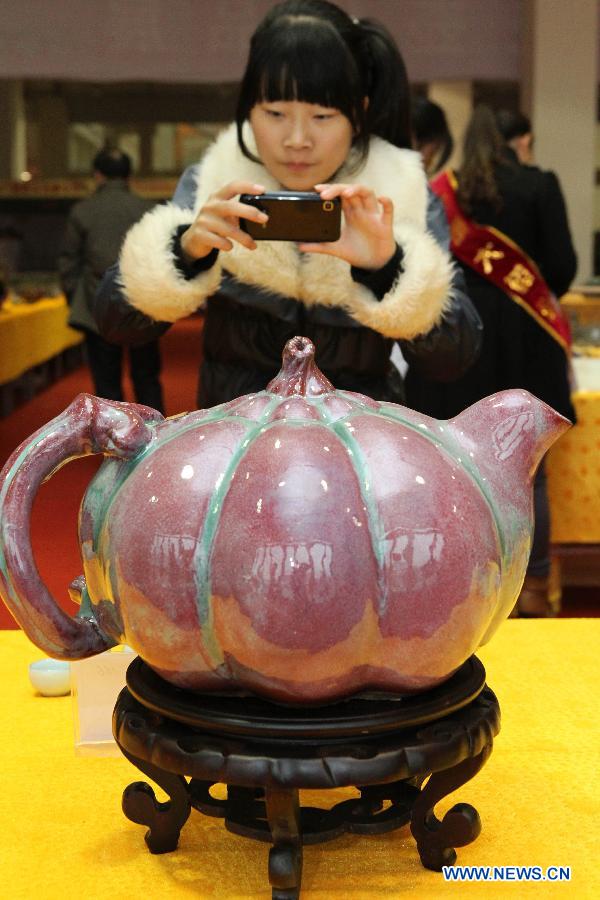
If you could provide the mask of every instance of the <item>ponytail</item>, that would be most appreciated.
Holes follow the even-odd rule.
[[[504,142],[498,129],[494,115],[487,106],[478,105],[473,112],[465,133],[463,148],[463,160],[458,173],[458,188],[457,195],[460,206],[467,214],[471,213],[475,204],[482,201],[490,203],[497,212],[501,208],[502,203],[495,176],[495,166],[506,161]]]
[[[380,23],[371,19],[361,19],[357,24],[361,37],[357,46],[365,74],[366,93],[368,97],[367,120],[369,132],[378,135],[396,146],[403,148],[411,148],[410,91],[406,67],[398,46],[389,31]]]

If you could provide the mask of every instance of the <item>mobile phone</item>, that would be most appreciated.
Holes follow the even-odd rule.
[[[240,218],[240,227],[256,241],[261,240],[305,242],[331,242],[339,239],[341,226],[341,203],[339,198],[324,201],[317,192],[278,191],[259,194],[242,194],[239,199],[242,203],[254,206],[267,214],[270,218],[263,224]]]

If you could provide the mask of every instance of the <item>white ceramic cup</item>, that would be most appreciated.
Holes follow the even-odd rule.
[[[45,696],[62,696],[70,693],[71,688],[70,681],[70,662],[48,658],[33,662],[29,666],[29,680],[36,691]]]

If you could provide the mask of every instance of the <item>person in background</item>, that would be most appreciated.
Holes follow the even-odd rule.
[[[454,142],[443,109],[437,104],[422,96],[416,96],[412,102],[412,127],[415,147],[421,154],[426,173],[429,178],[441,170],[447,163],[454,149]]]
[[[107,272],[93,304],[101,332],[107,339],[132,344],[164,332],[172,322],[205,307],[198,404],[206,408],[264,388],[280,369],[284,343],[295,335],[307,336],[316,346],[316,363],[338,389],[356,390],[377,399],[403,402],[402,382],[389,356],[396,339],[410,362],[433,378],[453,378],[465,370],[479,350],[481,325],[445,250],[428,228],[427,184],[418,155],[411,149],[409,88],[404,63],[395,42],[379,22],[356,19],[326,0],[287,0],[272,7],[254,33],[240,90],[236,121],[220,135],[201,161],[184,172],[172,202],[147,214],[126,236],[118,265]],[[324,201],[340,197],[344,218],[340,240],[330,243],[255,242],[240,226],[243,220],[265,222],[265,213],[240,201],[239,194],[281,189],[317,191]]]
[[[13,280],[19,271],[24,242],[23,235],[16,226],[12,216],[0,215],[0,280],[2,284],[0,291],[0,301],[8,296]]]
[[[569,333],[567,321],[556,299],[568,289],[577,267],[564,201],[555,174],[520,164],[500,133],[492,111],[483,105],[476,108],[465,133],[463,161],[458,173],[444,172],[432,179],[432,188],[443,200],[451,230],[451,248],[465,275],[467,289],[484,323],[483,350],[470,369],[455,382],[441,385],[408,370],[406,382],[407,404],[437,418],[451,418],[483,397],[508,388],[525,388],[571,420],[576,418],[570,395],[568,360]],[[549,594],[550,521],[545,472],[541,465],[534,485],[535,531],[526,579],[515,610],[523,617],[548,617],[558,613],[558,598]]]
[[[105,149],[98,153],[93,162],[93,173],[97,186],[93,195],[75,204],[69,213],[64,237],[57,263],[61,285],[70,308],[69,325],[84,332],[87,356],[97,396],[113,400],[123,400],[123,348],[107,341],[100,334],[90,310],[90,303],[105,271],[114,261],[119,252],[125,234],[148,210],[151,204],[131,191],[128,181],[131,169],[130,157],[117,149]],[[154,340],[131,349],[129,355],[130,373],[137,402],[163,411],[163,395],[160,380],[160,354],[158,340]]]
[[[440,106],[422,96],[415,96],[411,103],[411,118],[412,146],[420,153],[427,178],[430,178],[445,165],[452,153],[454,144],[444,112]],[[428,211],[427,218],[430,229],[445,247],[449,247],[450,242],[449,229],[443,204],[428,186]],[[407,369],[407,363],[402,354],[399,344],[395,343],[392,349],[391,358],[399,373],[404,374]]]
[[[530,120],[522,112],[506,109],[496,111],[496,121],[500,132],[510,150],[514,153],[521,164],[528,165],[533,164],[533,137]]]

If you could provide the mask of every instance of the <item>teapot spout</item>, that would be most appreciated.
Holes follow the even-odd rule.
[[[521,482],[530,483],[544,455],[553,443],[573,424],[527,390],[513,389],[496,393],[479,401],[450,421],[449,425],[458,443],[463,445],[480,470],[488,470],[492,485],[499,480],[505,481],[508,473]]]
[[[497,614],[482,640],[483,644],[513,607],[524,579],[530,551],[533,531],[533,478],[546,451],[572,424],[549,406],[525,390],[513,389],[497,393],[481,400],[447,423],[447,436],[458,459],[471,473],[486,498],[495,522],[501,551],[501,585]]]

